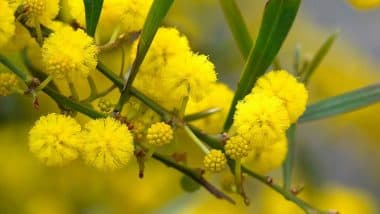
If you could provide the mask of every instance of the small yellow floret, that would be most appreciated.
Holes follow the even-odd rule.
[[[280,141],[264,146],[261,148],[256,148],[252,150],[248,156],[245,162],[248,167],[254,171],[261,174],[268,173],[268,172],[281,166],[282,165],[287,153],[287,140],[285,136]]]
[[[18,81],[17,77],[14,74],[6,72],[4,73],[0,73],[0,96],[7,96],[13,93],[15,88],[17,85]]]
[[[212,149],[208,154],[204,157],[203,164],[206,170],[213,173],[220,172],[225,169],[227,161],[225,156],[223,152],[219,150]]]
[[[41,117],[35,124],[33,128],[29,131],[29,145],[31,152],[35,154],[42,162],[49,166],[57,166],[62,165],[78,157],[78,148],[80,141],[80,135],[81,127],[73,118],[66,116],[53,113],[46,116]]]
[[[80,77],[84,78],[87,77],[90,72],[95,70],[97,63],[97,47],[93,44],[93,39],[86,34],[83,30],[79,29],[76,31],[69,27],[63,27],[53,33],[46,39],[42,48],[42,60],[45,72],[57,78],[61,78],[68,77],[72,79]]]
[[[86,164],[90,165],[103,170],[107,171],[123,167],[127,164],[133,155],[134,151],[133,137],[126,125],[122,124],[118,121],[112,118],[108,118],[104,119],[99,119],[90,121],[86,125],[82,135],[83,141],[83,145],[81,149],[83,158]]]
[[[296,78],[286,71],[284,70],[278,70],[269,72],[260,78],[253,89],[253,92],[259,91],[269,94],[267,95],[275,96],[280,99],[288,111],[289,117],[291,123],[295,123],[298,119],[305,111],[308,98],[308,93],[303,83],[298,82]]]
[[[239,160],[248,156],[249,152],[253,149],[252,148],[249,141],[238,135],[230,138],[226,143],[224,147],[226,154],[231,158],[235,160]]]
[[[1,10],[0,15],[0,47],[1,47],[6,44],[13,35],[14,35],[16,26],[15,25],[15,18],[13,14],[13,10],[12,9],[6,0],[0,0],[0,6]]]
[[[173,131],[170,125],[167,124],[163,122],[157,122],[159,123],[152,124],[150,128],[147,130],[147,134],[146,139],[147,137],[147,142],[152,145],[158,146],[162,146],[170,143],[173,139]]]
[[[363,9],[367,9],[376,7],[380,6],[380,0],[347,0],[350,4],[357,8]]]
[[[30,21],[27,23],[31,25],[34,24],[34,19],[38,19],[40,23],[47,24],[51,21],[58,15],[59,9],[59,0],[25,0],[24,4],[27,9]]]
[[[284,136],[286,131],[290,125],[288,114],[285,108],[280,100],[274,96],[270,96],[265,93],[258,92],[246,96],[243,101],[239,102],[234,116],[234,127],[237,133],[242,136],[247,140],[251,142],[254,147],[259,147],[263,145],[276,142]]]

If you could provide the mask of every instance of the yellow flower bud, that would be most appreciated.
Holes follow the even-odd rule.
[[[152,145],[158,146],[162,146],[170,143],[173,139],[173,131],[171,127],[167,124],[163,122],[157,122],[159,123],[152,124],[150,128],[147,130],[147,134],[146,139],[147,137],[147,142]]]
[[[59,0],[25,0],[24,4],[27,9],[30,20],[29,20],[28,24],[32,24],[34,20],[33,19],[37,18],[41,23],[46,24],[53,20],[58,14],[59,10]]]
[[[220,172],[225,169],[227,161],[225,155],[219,150],[212,149],[214,150],[210,150],[210,152],[204,157],[203,164],[205,168],[207,171],[217,173],[215,172]]]
[[[97,105],[99,109],[103,112],[108,113],[113,109],[114,105],[109,99],[101,98],[100,100],[99,98],[98,104],[99,105]]]
[[[231,158],[235,160],[239,160],[248,156],[248,154],[251,150],[252,149],[250,143],[242,137],[238,135],[237,136],[231,137],[226,143],[224,147],[226,154]]]
[[[6,96],[11,95],[17,85],[18,81],[17,77],[14,74],[6,72],[7,73],[0,73],[0,96]]]

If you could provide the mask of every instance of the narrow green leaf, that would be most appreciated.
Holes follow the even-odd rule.
[[[235,1],[236,0],[221,0],[219,1],[224,13],[224,15],[228,23],[230,29],[237,44],[240,51],[244,58],[245,59],[248,57],[250,49],[251,49],[253,42],[250,36],[249,30],[248,29],[245,23],[242,15]]]
[[[128,89],[132,84],[141,65],[149,48],[158,29],[169,10],[174,0],[154,0],[144,24],[142,32],[140,38],[135,59],[131,69],[130,75],[127,81],[125,89]]]
[[[103,0],[83,0],[85,8],[86,26],[87,33],[88,35],[93,37],[95,34],[96,29],[101,13],[103,4]]]
[[[294,124],[288,129],[287,133],[288,143],[288,150],[287,155],[285,161],[283,165],[283,174],[284,184],[283,186],[284,190],[290,190],[292,178],[292,172],[294,164],[295,148],[295,147],[296,125]]]
[[[360,89],[327,99],[309,106],[303,116],[299,120],[299,122],[306,122],[310,121],[329,117],[341,114],[362,108],[380,101],[380,84],[370,86]]]
[[[328,38],[323,44],[314,56],[308,65],[305,72],[304,73],[304,82],[307,83],[314,72],[320,64],[331,48],[335,41],[339,33],[337,32],[328,37]]]
[[[250,92],[256,81],[267,69],[273,61],[287,36],[297,14],[301,1],[302,0],[269,0],[265,8],[264,14],[259,33],[255,46],[251,50],[240,79],[240,82],[236,92],[226,121],[224,126],[224,130],[227,131],[232,124],[236,103]]]

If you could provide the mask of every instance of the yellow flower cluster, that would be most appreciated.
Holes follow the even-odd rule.
[[[100,34],[101,38],[109,39],[112,35],[114,31],[119,31],[119,33],[128,33],[137,32],[141,30],[143,26],[144,22],[149,10],[153,0],[105,0],[103,4],[103,8],[97,29],[97,34]],[[85,27],[85,13],[83,1],[68,1],[68,5],[70,12],[73,17],[81,26]]]
[[[15,89],[18,83],[18,79],[17,78],[14,74],[6,72],[2,73],[0,73],[0,96],[7,96],[14,92]]]
[[[304,84],[298,82],[296,78],[284,70],[278,70],[269,72],[259,79],[256,84],[251,93],[262,92],[267,94],[267,95],[276,97],[280,99],[282,103],[286,108],[289,115],[290,123],[295,123],[298,119],[304,112],[307,104],[308,94]]]
[[[14,34],[15,32],[15,18],[13,14],[13,10],[10,5],[9,5],[7,0],[0,0],[0,6],[1,10],[0,17],[0,47],[4,46]]]
[[[72,79],[81,78],[86,78],[90,72],[96,70],[97,60],[97,48],[94,44],[93,39],[87,35],[82,29],[74,30],[70,27],[63,26],[49,36],[45,41],[42,48],[42,60],[44,71],[56,78],[68,78]]]
[[[46,116],[41,117],[30,131],[29,136],[29,145],[30,149],[37,157],[39,159],[47,165],[50,166],[57,166],[62,165],[77,158],[79,153],[81,127],[75,120],[69,117],[52,113]]]
[[[63,165],[76,158],[81,154],[86,164],[105,170],[111,170],[123,167],[128,163],[134,152],[133,138],[126,125],[124,125],[112,118],[93,120],[87,123],[83,131],[81,127],[73,118],[66,116],[52,113],[46,116],[41,117],[36,123],[29,133],[29,142],[30,150],[43,162],[49,166],[58,166]]]
[[[182,97],[190,95],[191,99],[199,100],[203,98],[207,92],[216,81],[216,75],[214,65],[210,62],[206,56],[193,53],[190,49],[187,38],[179,33],[175,28],[160,28],[157,33],[147,54],[136,78],[134,82],[134,86],[139,89],[144,91],[146,95],[166,108],[170,110],[178,108]],[[131,56],[133,60],[135,56],[137,48],[138,41],[136,41]]]
[[[350,4],[357,8],[364,9],[366,9],[380,6],[380,0],[347,0]]]
[[[249,153],[252,149],[249,141],[242,137],[237,135],[230,138],[226,143],[224,147],[226,154],[231,158],[235,160],[239,160],[244,158],[248,156]]]
[[[227,160],[223,152],[219,150],[212,149],[204,158],[203,163],[204,166],[207,171],[215,173],[220,172],[225,169],[227,161]]]
[[[40,23],[47,25],[48,24],[58,15],[59,9],[59,0],[24,0],[24,5],[28,12],[29,21],[28,22],[29,25],[34,25],[36,20]]]
[[[81,149],[85,163],[100,169],[111,170],[123,167],[127,164],[133,155],[134,150],[133,139],[132,135],[125,124],[124,125],[112,118],[107,118],[105,119],[99,119],[91,121],[85,125],[83,133],[83,144]]]
[[[167,124],[163,122],[159,122],[151,125],[147,131],[147,136],[146,134],[147,142],[151,145],[158,146],[162,146],[170,143],[173,139],[173,131],[170,125]]]
[[[113,109],[114,105],[109,99],[102,98],[100,99],[99,99],[98,103],[97,107],[98,105],[99,110],[103,112],[108,113]]]

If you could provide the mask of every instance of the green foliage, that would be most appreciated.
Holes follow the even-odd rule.
[[[86,27],[87,33],[88,35],[93,37],[95,35],[96,29],[101,13],[103,5],[103,0],[84,0],[86,21]]]

